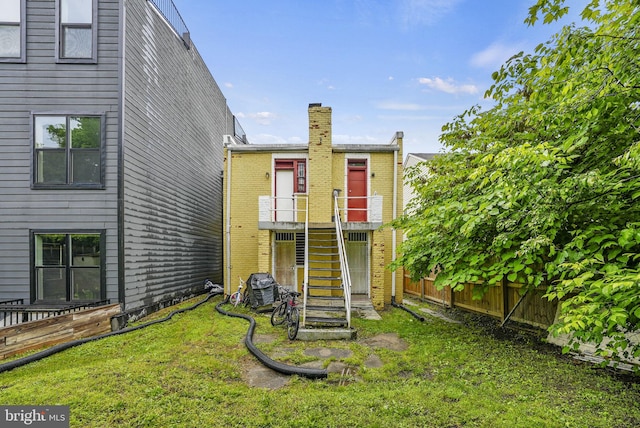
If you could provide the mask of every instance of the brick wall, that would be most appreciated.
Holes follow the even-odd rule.
[[[310,223],[326,223],[331,221],[333,203],[332,198],[333,184],[330,172],[333,168],[332,142],[331,107],[309,105],[309,170],[308,189],[310,204],[309,219]]]
[[[233,189],[231,197],[232,226],[230,236],[232,245],[231,274],[231,285],[235,291],[238,275],[245,279],[254,271],[271,271],[272,263],[271,231],[258,230],[258,195],[272,195],[272,151],[252,152],[232,153],[232,181]],[[331,108],[318,105],[309,105],[308,190],[310,202],[310,223],[330,223],[333,215],[333,189],[343,189],[341,196],[345,196],[345,159],[350,154],[342,152],[333,152],[332,141]],[[402,302],[402,271],[393,273],[386,267],[392,262],[393,248],[392,243],[393,230],[387,228],[370,232],[371,257],[370,262],[370,282],[372,302],[377,309],[391,303],[393,274],[396,278],[396,301]],[[394,153],[390,151],[381,152],[374,150],[368,154],[359,152],[358,157],[366,156],[369,160],[370,195],[376,194],[383,197],[383,223],[389,223],[393,217],[393,187]],[[397,215],[402,212],[402,150],[397,154]],[[395,142],[402,146],[402,134],[396,134]],[[396,230],[397,237],[396,246],[401,243],[401,232]],[[225,167],[225,193],[227,180]]]
[[[270,257],[270,245],[268,237],[268,231],[259,231],[257,227],[258,223],[258,195],[271,195],[271,177],[266,177],[267,172],[271,173],[271,152],[262,152],[241,153],[231,151],[232,186],[231,199],[231,218],[230,241],[232,245],[231,260],[225,260],[225,282],[230,284],[232,291],[237,290],[239,276],[245,281],[250,274],[261,270],[270,271],[270,263],[265,263]],[[224,176],[224,200],[226,206],[227,196],[228,165],[225,165]],[[232,275],[228,278],[227,268],[230,261]],[[228,218],[225,205],[224,219]],[[229,152],[225,149],[225,160]]]

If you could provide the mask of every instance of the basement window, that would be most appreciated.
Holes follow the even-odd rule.
[[[34,277],[33,284],[33,297],[36,302],[46,302],[91,301],[104,300],[105,293],[103,284],[104,248],[104,231],[93,231],[73,233],[65,233],[53,232],[32,232]]]

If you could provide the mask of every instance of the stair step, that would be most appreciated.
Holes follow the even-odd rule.
[[[343,290],[343,289],[342,285],[329,285],[315,284],[309,283],[308,286],[309,289],[314,289],[333,290]]]
[[[309,271],[326,271],[335,272],[339,272],[342,270],[339,268],[335,268],[319,267],[315,268],[311,267],[309,267]]]
[[[341,277],[335,277],[317,276],[311,276],[310,274],[309,279],[312,280],[331,281],[340,281],[341,279]]]
[[[346,318],[338,318],[316,317],[306,317],[305,319],[305,323],[323,324],[338,325],[346,325],[348,324]]]
[[[308,299],[318,300],[335,301],[344,301],[344,297],[342,296],[323,296],[319,295],[317,296],[308,296]]]
[[[306,306],[307,311],[312,311],[333,312],[345,312],[346,310],[344,306],[337,306],[315,305],[311,305],[307,304],[307,308]]]

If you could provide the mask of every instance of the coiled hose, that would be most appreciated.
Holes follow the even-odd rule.
[[[167,321],[177,314],[192,310],[205,303],[213,297],[222,294],[222,292],[214,292],[209,294],[205,299],[191,306],[173,311],[163,318],[158,319],[139,325],[87,338],[79,339],[59,344],[44,350],[25,357],[14,360],[0,365],[0,374],[14,369],[40,360],[66,350],[86,343],[103,339],[109,337],[127,333],[145,328],[160,323]],[[227,312],[219,307],[227,301],[225,299],[216,306],[216,310],[221,314],[246,319],[251,323],[245,339],[245,344],[249,350],[261,363],[270,368],[281,373],[290,375],[294,374],[314,379],[327,377],[327,370],[306,368],[286,365],[273,360],[268,357],[263,353],[253,344],[252,339],[256,324],[254,319],[246,315]]]
[[[425,318],[421,315],[409,309],[402,305],[396,303],[394,298],[393,300],[392,298],[392,306],[399,308],[409,313],[419,320],[419,321],[424,322]]]
[[[138,330],[153,325],[167,321],[177,314],[194,309],[208,301],[209,299],[223,293],[218,292],[211,293],[203,300],[191,306],[173,311],[164,318],[154,320],[134,327],[130,327],[96,336],[76,340],[59,344],[52,347],[28,356],[5,363],[0,365],[0,373],[2,373],[26,365],[63,351],[86,343]]]
[[[228,312],[220,307],[227,302],[228,299],[221,302],[216,305],[216,310],[220,313],[228,316],[242,318],[249,321],[250,325],[245,338],[245,344],[249,351],[265,366],[282,374],[303,376],[311,379],[326,378],[328,374],[327,369],[317,369],[294,366],[284,364],[271,359],[261,351],[253,344],[252,339],[256,324],[255,320],[250,316],[238,313]]]

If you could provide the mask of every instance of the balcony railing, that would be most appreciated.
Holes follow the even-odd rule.
[[[155,7],[182,40],[187,48],[191,47],[190,33],[184,21],[172,0],[149,0]]]
[[[305,219],[308,197],[307,195],[296,195],[289,197],[259,196],[259,223],[280,222],[292,222],[303,223]],[[367,197],[339,197],[334,199],[338,204],[337,210],[340,214],[340,219],[343,223],[350,222],[367,222],[377,224],[381,224],[383,219],[382,215],[383,199],[379,194]],[[349,208],[349,200],[353,201],[357,199],[366,199],[366,204],[364,208]],[[350,212],[352,218],[365,218],[365,220],[349,220]]]
[[[22,299],[15,299],[11,300],[0,300],[0,327],[6,327],[27,322],[75,312],[86,309],[110,304],[110,299],[105,300],[86,302],[68,302],[56,304],[39,304],[25,305]]]
[[[356,197],[336,197],[334,203],[338,205],[338,210],[341,219],[343,223],[354,222],[359,222],[382,223],[382,196],[378,195],[372,195],[374,196]],[[365,207],[359,207],[363,205]]]
[[[307,215],[307,207],[308,195],[294,195],[291,197],[281,197],[259,196],[259,222],[305,222]]]

